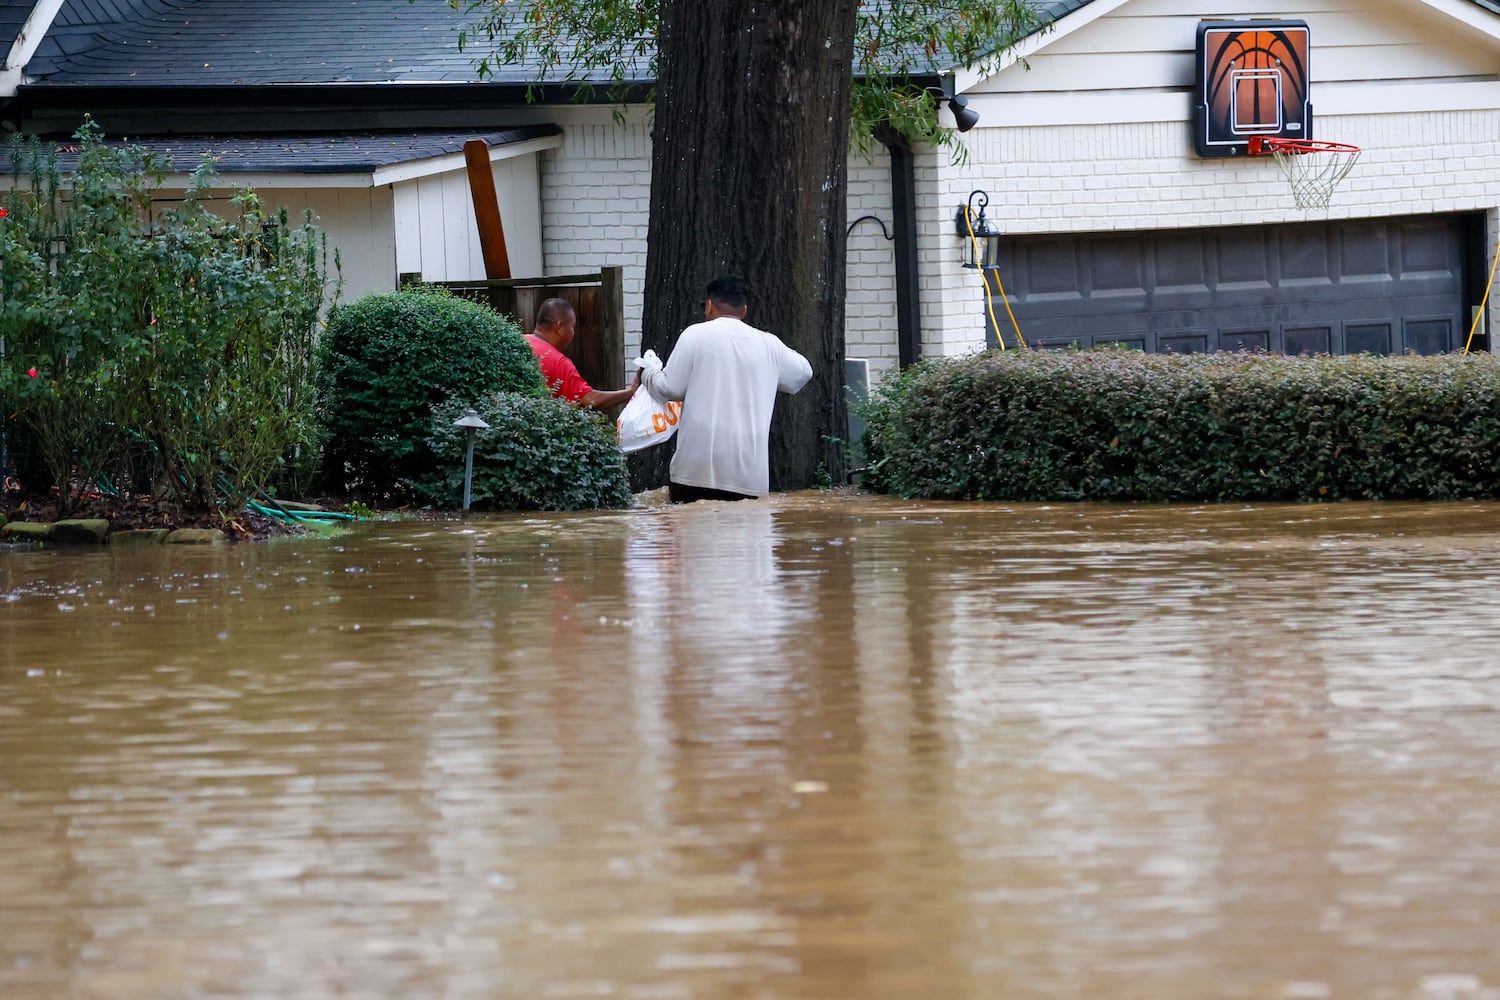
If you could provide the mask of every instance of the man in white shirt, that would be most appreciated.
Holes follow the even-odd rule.
[[[784,345],[778,338],[745,323],[749,291],[739,275],[724,275],[709,283],[704,322],[685,328],[664,368],[642,372],[642,381],[658,399],[683,401],[669,476],[669,492],[672,502],[712,499],[738,500],[763,496],[769,489],[769,432],[776,392],[797,393],[813,376],[808,359]]]

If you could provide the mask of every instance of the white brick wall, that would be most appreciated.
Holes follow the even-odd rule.
[[[578,273],[606,265],[623,266],[626,360],[639,355],[650,187],[650,133],[644,121],[625,124],[587,119],[566,126],[562,147],[541,154],[544,274]],[[869,358],[872,381],[897,364],[893,243],[886,240],[878,223],[866,219],[848,235],[847,316],[847,356]],[[848,221],[873,214],[892,232],[888,157],[879,147],[870,156],[850,155]]]
[[[543,267],[546,274],[582,273],[604,266],[622,266],[625,327],[625,355],[627,362],[639,354],[650,190],[650,143],[648,127],[643,121],[621,125],[606,119],[566,124],[562,147],[542,153],[541,178],[543,213]]]
[[[876,147],[868,157],[856,154],[849,159],[848,221],[852,223],[866,215],[875,215],[880,224],[866,219],[854,226],[847,239],[846,314],[846,357],[868,359],[872,384],[898,365],[898,355],[894,244],[885,234],[894,235],[894,220],[891,208],[890,159],[884,148]]]
[[[968,161],[958,166],[940,149],[918,154],[916,166],[922,346],[924,356],[954,356],[984,349],[983,290],[976,272],[960,267],[963,243],[954,231],[954,212],[976,187],[990,194],[989,217],[1008,234],[1185,228],[1478,210],[1489,211],[1491,234],[1500,223],[1500,109],[1484,110],[1317,118],[1318,137],[1359,144],[1365,151],[1326,212],[1306,213],[1294,208],[1285,180],[1271,160],[1202,160],[1193,156],[1186,122],[986,128],[967,133]],[[602,119],[566,125],[563,146],[542,154],[543,251],[546,273],[570,273],[612,264],[623,265],[627,359],[639,353],[650,175],[649,131],[644,121],[621,125]],[[874,222],[864,221],[848,235],[847,356],[868,358],[874,382],[896,367],[897,351],[893,246]],[[888,155],[878,147],[868,159],[855,153],[849,163],[848,220],[875,214],[892,231]],[[1490,293],[1490,329],[1500,336],[1499,291]],[[996,302],[997,318],[1007,326],[1002,303]]]

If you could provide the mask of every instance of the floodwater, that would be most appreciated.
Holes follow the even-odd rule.
[[[0,997],[17,998],[337,997],[342,998],[1280,998],[1500,998],[1500,506],[1482,504],[1152,507],[955,505],[812,493],[757,502],[610,513],[361,524],[345,537],[214,548],[0,552]]]

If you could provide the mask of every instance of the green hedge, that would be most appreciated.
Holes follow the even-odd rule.
[[[1490,355],[1295,357],[1244,354],[1154,355],[1122,350],[1087,352],[1008,352],[916,365],[877,390],[867,408],[866,487],[905,496],[955,499],[1193,501],[1473,498],[1500,496],[1500,361]]]
[[[423,289],[368,295],[333,312],[320,345],[320,412],[325,440],[325,476],[331,489],[377,498],[404,492],[413,480],[433,475],[439,462],[427,444],[433,407],[451,398],[468,401],[494,391],[511,391],[540,396],[546,392],[537,360],[513,321],[487,308],[434,289]]]
[[[631,501],[625,465],[615,424],[602,414],[549,397],[541,398],[505,392],[482,396],[473,407],[490,428],[476,431],[471,507],[476,510],[546,510],[561,511],[627,507]],[[429,446],[438,459],[438,471],[416,483],[419,492],[441,508],[456,509],[461,506],[467,437],[464,430],[453,425],[469,406],[459,399],[435,407],[431,418]]]

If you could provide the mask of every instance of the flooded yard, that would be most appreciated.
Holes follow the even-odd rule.
[[[577,998],[1288,998],[1500,998],[1500,507],[1485,504],[1276,506],[953,505],[840,494],[609,513],[361,523],[345,536],[214,548],[0,551],[0,996],[8,998],[310,997]]]

